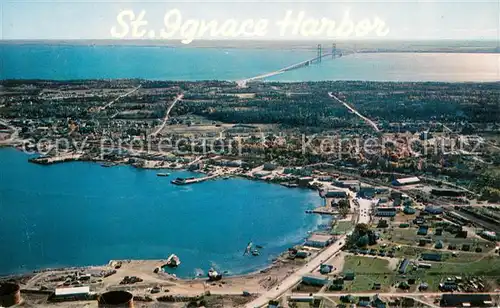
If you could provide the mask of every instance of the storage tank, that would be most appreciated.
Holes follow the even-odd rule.
[[[133,308],[133,296],[131,293],[124,291],[110,291],[100,295],[98,298],[98,307],[103,308]]]
[[[4,284],[0,284],[0,307],[9,307],[20,303],[21,302],[20,291],[20,287],[18,284],[10,283],[2,283]]]

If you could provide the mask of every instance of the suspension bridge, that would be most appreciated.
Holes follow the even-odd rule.
[[[323,49],[321,44],[318,44],[317,49],[317,55],[313,58],[293,64],[275,71],[270,72],[266,73],[256,76],[245,79],[240,80],[237,82],[239,87],[245,87],[248,82],[259,80],[274,76],[289,71],[297,69],[308,66],[315,63],[321,63],[324,58],[331,58],[333,59],[341,57],[345,55],[353,53],[354,51],[338,50],[335,43],[333,43],[331,51],[323,54]]]

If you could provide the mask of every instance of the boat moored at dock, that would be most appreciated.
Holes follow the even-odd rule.
[[[193,183],[197,183],[196,178],[192,177],[190,178],[177,178],[171,181],[172,184],[179,185],[185,185]]]

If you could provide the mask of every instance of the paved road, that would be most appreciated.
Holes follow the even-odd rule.
[[[365,121],[374,128],[376,132],[380,132],[380,130],[374,122],[368,118],[362,115],[356,110],[345,102],[341,100],[337,97],[331,92],[329,92],[328,95],[336,100],[341,103],[350,110]]]
[[[139,86],[124,94],[123,94],[109,102],[104,106],[100,108],[101,111],[109,107],[114,103],[120,99],[129,95],[133,93],[139,89],[143,85],[139,85]]]
[[[165,126],[167,121],[169,118],[169,114],[175,104],[183,98],[183,94],[179,94],[174,100],[167,110],[164,120],[160,127],[151,134],[151,136],[156,136],[158,133],[162,131]]]
[[[338,238],[337,242],[334,243],[323,251],[310,261],[304,266],[296,271],[280,283],[277,288],[274,288],[262,294],[256,299],[244,306],[248,308],[261,307],[268,304],[269,301],[274,299],[280,296],[295,285],[300,282],[303,276],[311,272],[320,266],[322,262],[332,257],[336,253],[341,250],[342,247],[345,243],[346,236],[345,235]]]
[[[391,296],[403,297],[424,296],[440,296],[444,294],[462,295],[481,294],[500,294],[499,292],[472,293],[460,292],[447,293],[443,292],[416,292],[412,293],[400,292],[389,292],[385,293],[381,292],[373,292],[359,293],[355,292],[345,293],[339,293],[335,292],[327,293],[318,292],[313,294],[316,296],[322,296],[327,297],[332,296],[336,297],[340,296],[351,295],[359,297],[360,296],[369,296],[369,297],[377,295],[390,297]],[[293,293],[294,296],[309,296],[309,293]]]

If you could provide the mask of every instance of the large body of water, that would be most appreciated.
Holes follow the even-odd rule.
[[[187,172],[175,172],[168,178],[156,176],[156,171],[136,169],[129,166],[118,166],[106,169],[95,163],[77,162],[46,166],[35,165],[27,162],[27,155],[14,149],[0,149],[0,246],[2,250],[0,258],[0,274],[13,273],[48,267],[75,266],[107,263],[111,259],[165,259],[173,252],[180,257],[182,264],[172,272],[184,277],[194,276],[197,269],[207,270],[213,266],[223,271],[227,270],[232,274],[240,274],[260,269],[271,263],[272,259],[292,245],[301,243],[310,231],[327,222],[327,218],[305,214],[305,210],[318,206],[321,201],[316,191],[286,188],[278,185],[240,179],[216,180],[188,186],[176,186],[169,183],[173,177],[192,175]],[[244,249],[250,240],[256,244],[265,246],[260,256],[243,256]]]
[[[58,45],[5,45],[0,45],[0,79],[54,79],[58,80],[116,78],[136,78],[170,80],[238,80],[273,71],[316,56],[316,51],[267,49],[197,48],[148,47],[144,46],[80,46]],[[367,53],[350,55],[334,60],[325,60],[320,64],[274,76],[269,80],[284,81],[353,80],[392,81],[500,81],[499,62],[499,54],[421,53]]]

